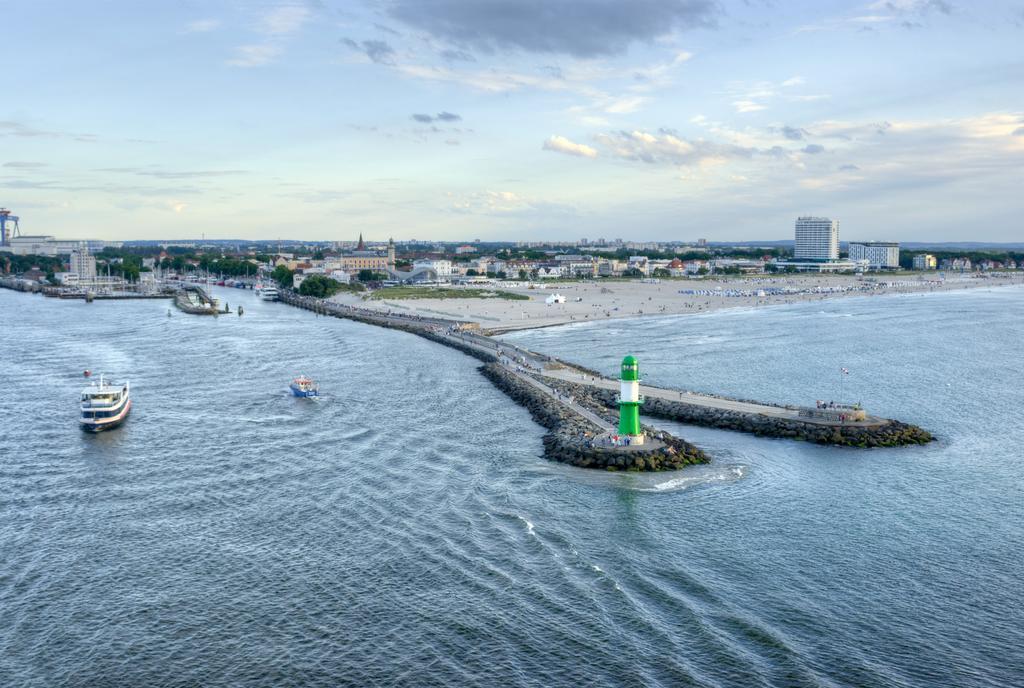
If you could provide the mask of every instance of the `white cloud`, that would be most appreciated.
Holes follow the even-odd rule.
[[[740,113],[754,112],[766,109],[766,106],[751,100],[740,100],[738,101],[734,101],[733,104],[737,112]]]
[[[678,165],[703,165],[723,162],[731,158],[749,158],[754,154],[755,150],[734,145],[703,140],[687,140],[670,131],[663,130],[656,134],[637,130],[630,132],[622,131],[599,135],[595,138],[601,145],[609,149],[614,156],[630,160],[638,160],[649,163],[668,163]]]
[[[244,67],[254,67],[263,65],[268,63],[281,54],[282,50],[280,46],[272,44],[255,44],[239,46],[235,50],[235,57],[227,61],[230,66]]]
[[[207,18],[190,22],[185,28],[185,33],[203,33],[213,31],[221,26],[221,22],[219,19]]]
[[[598,154],[597,150],[584,144],[576,143],[562,136],[553,135],[544,142],[543,149],[588,158],[596,158]]]
[[[274,35],[286,35],[298,31],[308,19],[310,15],[309,9],[302,5],[295,4],[280,6],[264,14],[260,22],[260,28],[263,33]]]
[[[644,97],[627,97],[613,99],[609,104],[604,107],[605,112],[613,114],[624,114],[636,112],[648,99]]]

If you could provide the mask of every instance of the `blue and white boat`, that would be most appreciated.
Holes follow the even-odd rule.
[[[290,388],[294,396],[299,397],[317,397],[319,393],[317,384],[307,376],[301,375],[294,379],[290,384]]]
[[[130,397],[130,385],[127,381],[122,384],[108,384],[101,375],[98,383],[94,382],[83,390],[81,396],[81,410],[80,425],[83,430],[90,432],[99,432],[117,427],[126,420],[131,410],[132,404]]]

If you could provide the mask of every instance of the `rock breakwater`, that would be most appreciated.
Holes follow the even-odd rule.
[[[878,447],[890,447],[926,444],[934,439],[930,433],[919,427],[894,420],[884,419],[873,425],[848,425],[840,426],[807,422],[733,410],[713,408],[658,398],[646,397],[642,413],[647,416],[693,425],[748,433],[760,436],[813,442],[819,444],[865,448]],[[563,381],[550,381],[552,387],[581,399],[586,398],[609,409],[616,408],[616,392]]]
[[[543,439],[546,456],[550,459],[580,467],[613,470],[654,471],[675,470],[687,465],[707,463],[708,457],[697,447],[665,432],[650,428],[645,428],[653,442],[650,448],[601,446],[596,442],[603,430],[499,365],[495,363],[483,366],[480,370],[493,384],[528,410],[535,421],[549,430]]]

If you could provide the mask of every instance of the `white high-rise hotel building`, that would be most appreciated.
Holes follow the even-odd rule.
[[[839,221],[821,217],[798,217],[795,226],[795,237],[794,258],[797,262],[801,260],[822,261],[833,261],[839,259]]]

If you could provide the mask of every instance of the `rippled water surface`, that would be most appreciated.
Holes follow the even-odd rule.
[[[1006,289],[910,297],[864,298],[751,311],[584,325],[514,334],[510,340],[612,372],[624,353],[635,353],[649,382],[787,403],[838,397],[840,366],[851,369],[841,395],[935,431],[941,440],[926,447],[863,452],[666,424],[713,455],[713,464],[670,474],[617,475],[564,468],[541,458],[542,429],[476,372],[478,361],[414,336],[314,315],[231,289],[218,294],[247,312],[217,319],[172,314],[165,301],[84,304],[0,291],[0,359],[5,363],[4,431],[0,436],[0,686],[531,685],[999,686],[1024,684],[1024,452],[1024,289]],[[77,399],[84,367],[132,380],[135,410],[125,427],[93,437],[77,430]],[[318,401],[291,398],[286,382],[300,372],[318,378],[325,393]]]

